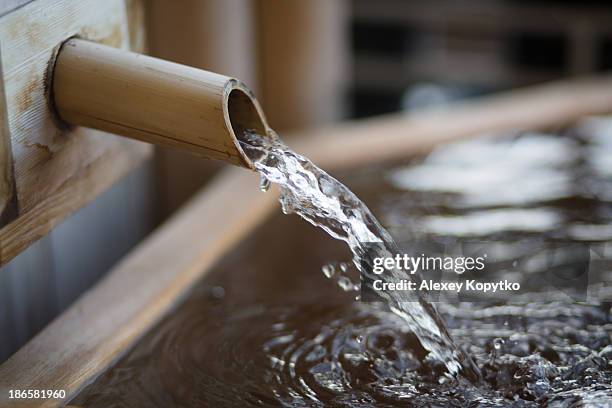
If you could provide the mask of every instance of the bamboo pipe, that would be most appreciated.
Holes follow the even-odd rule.
[[[74,38],[65,42],[58,52],[53,70],[51,89],[52,106],[60,120],[70,125],[85,126],[163,146],[179,148],[198,154],[206,158],[222,160],[240,166],[252,168],[252,164],[242,150],[237,139],[245,129],[253,129],[265,135],[267,124],[259,104],[249,89],[238,80],[210,72],[110,47],[81,39]]]

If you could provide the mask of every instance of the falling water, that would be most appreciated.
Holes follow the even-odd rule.
[[[271,181],[280,187],[280,198],[283,214],[295,213],[313,225],[324,230],[334,238],[347,243],[353,256],[353,263],[363,276],[373,277],[371,266],[375,257],[390,257],[398,252],[397,245],[387,231],[383,228],[363,202],[344,185],[316,166],[311,161],[288,148],[272,130],[266,137],[247,130],[239,143],[262,177],[261,188],[264,192]],[[444,363],[449,373],[454,376],[460,373],[473,380],[480,379],[480,372],[469,356],[455,345],[436,309],[417,291],[372,291],[384,301],[391,311],[404,320],[406,324],[432,356]],[[397,280],[402,278],[416,280],[418,285],[419,277],[399,270],[390,270],[388,276]],[[344,290],[349,283],[342,275],[338,282]],[[323,273],[332,274],[331,266],[327,266]],[[371,243],[376,243],[376,250],[372,251]]]

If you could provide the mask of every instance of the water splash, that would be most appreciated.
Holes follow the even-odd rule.
[[[279,185],[282,209],[285,214],[295,213],[315,226],[321,228],[334,238],[346,242],[351,250],[355,267],[366,277],[374,276],[371,267],[374,257],[389,257],[398,252],[397,245],[387,231],[383,228],[365,205],[345,186],[316,166],[311,161],[288,148],[272,130],[266,137],[247,130],[240,141],[241,146],[260,174],[262,178]],[[372,291],[386,303],[392,312],[401,317],[418,338],[422,344],[435,358],[444,363],[449,373],[456,376],[460,371],[468,378],[475,380],[480,379],[480,372],[471,359],[455,345],[436,309],[418,292],[388,292]],[[395,280],[404,279],[420,280],[415,274],[410,276],[399,270],[390,270],[388,276]],[[341,275],[336,282],[345,291],[351,291],[355,286],[345,275]],[[372,242],[379,245],[374,256],[370,246]],[[329,268],[327,272],[333,275],[333,271]]]
[[[271,184],[269,180],[263,175],[262,175],[260,179],[260,183],[259,185],[260,191],[265,192],[267,192],[270,188]]]

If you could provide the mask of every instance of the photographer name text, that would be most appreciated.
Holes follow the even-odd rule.
[[[520,291],[520,283],[503,280],[495,282],[481,282],[473,279],[469,279],[462,281],[443,281],[423,280],[419,283],[408,279],[402,279],[396,282],[388,282],[380,279],[373,282],[373,289],[379,291],[416,291],[439,292],[455,292],[459,293],[463,291],[468,292],[479,292],[488,293]]]

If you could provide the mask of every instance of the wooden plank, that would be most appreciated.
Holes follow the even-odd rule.
[[[133,141],[96,131],[81,129],[77,133],[86,133],[87,137],[80,140],[72,138],[71,143],[79,145],[75,148],[67,147],[56,154],[55,161],[39,168],[40,172],[53,171],[64,162],[67,170],[73,172],[67,181],[68,185],[60,185],[46,197],[42,197],[36,205],[0,230],[0,264],[5,264],[31,244],[44,236],[65,218],[89,202],[99,194],[107,189],[117,180],[129,172],[139,163],[149,157],[149,148],[144,149]],[[88,159],[88,166],[82,166],[78,161],[81,156]]]
[[[222,172],[209,187],[200,193],[184,208],[140,245],[111,271],[103,280],[0,367],[0,405],[10,407],[55,407],[64,404],[123,354],[143,334],[174,306],[191,285],[211,268],[213,264],[275,209],[276,194],[259,192],[257,176],[244,170],[230,167]],[[443,111],[358,121],[302,135],[293,145],[325,168],[351,167],[384,160],[390,160],[431,149],[435,144],[479,134],[514,129],[552,126],[586,115],[612,111],[611,78],[605,77],[577,83],[561,83],[463,104]],[[65,389],[69,397],[63,401],[8,400],[8,389]]]
[[[13,173],[13,166],[10,137],[4,88],[4,83],[1,79],[3,76],[2,64],[0,64],[0,226],[4,224],[9,220],[15,218],[17,211],[16,190]],[[2,55],[0,49],[0,63],[2,60]]]
[[[143,27],[128,27],[129,23],[142,24],[139,0],[110,0],[102,2],[94,0],[36,0],[0,17],[0,34],[2,81],[5,98],[0,100],[0,110],[7,118],[0,125],[0,155],[14,159],[12,164],[3,162],[4,170],[0,179],[0,204],[4,196],[5,208],[13,199],[13,209],[0,220],[0,265],[4,264],[37,239],[46,234],[63,219],[84,205],[150,155],[151,147],[144,144],[111,137],[104,133],[80,128],[64,129],[57,126],[47,102],[47,70],[59,45],[70,36],[77,35],[121,48],[144,46]],[[10,152],[5,148],[10,140]],[[7,175],[14,177],[6,183]]]
[[[348,122],[339,125],[293,134],[296,140],[293,145],[297,151],[315,159],[327,167],[348,167],[364,163],[398,159],[410,154],[425,152],[437,144],[459,138],[495,133],[509,129],[518,130],[533,129],[568,124],[585,115],[606,114],[612,112],[612,74],[578,80],[559,81],[467,101],[444,108],[421,111],[410,114],[392,114],[364,120]]]

